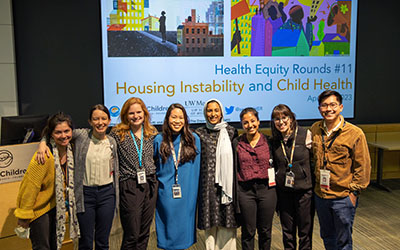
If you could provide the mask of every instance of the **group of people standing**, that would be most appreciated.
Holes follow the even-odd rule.
[[[96,249],[109,249],[108,239],[115,214],[119,214],[123,230],[122,249],[147,249],[154,212],[155,216],[158,249],[187,249],[196,242],[196,229],[205,230],[207,250],[236,250],[236,229],[241,226],[241,237],[242,249],[254,249],[254,239],[257,231],[259,249],[270,249],[273,215],[277,210],[282,226],[283,244],[285,249],[298,249],[312,249],[312,235],[315,207],[319,218],[321,233],[326,249],[352,249],[352,227],[359,194],[369,184],[370,162],[365,137],[360,129],[344,120],[340,113],[343,109],[341,95],[334,91],[325,91],[319,97],[319,110],[323,118],[308,130],[298,126],[295,115],[287,105],[281,104],[274,107],[271,116],[272,137],[266,136],[259,131],[260,122],[258,112],[253,108],[246,108],[239,114],[243,132],[239,137],[237,129],[224,121],[223,106],[217,99],[208,100],[204,107],[205,125],[193,131],[189,127],[189,119],[184,107],[179,104],[173,104],[168,108],[160,134],[151,124],[149,112],[141,99],[133,97],[127,100],[121,109],[120,123],[113,127],[109,135],[105,133],[111,121],[108,109],[102,105],[96,105],[90,110],[89,119],[90,129],[73,129],[71,118],[61,112],[50,117],[38,150],[33,157],[21,184],[15,213],[20,227],[30,228],[32,249],[60,249],[65,230],[65,215],[69,216],[71,238],[79,238],[79,249],[93,249],[93,241]]]

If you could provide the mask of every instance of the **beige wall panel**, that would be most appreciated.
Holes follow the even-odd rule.
[[[0,87],[1,85],[0,91],[0,101],[3,102],[16,102],[17,100],[16,80],[15,75],[15,64],[0,64]]]
[[[0,63],[15,63],[14,54],[14,50],[13,31],[13,26],[11,25],[0,25]]]
[[[11,5],[11,0],[0,0],[0,25],[3,24],[12,24],[12,20]]]

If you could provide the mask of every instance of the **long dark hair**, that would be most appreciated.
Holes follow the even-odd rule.
[[[282,115],[289,117],[291,120],[291,124],[290,129],[293,131],[297,126],[297,122],[296,117],[295,115],[287,105],[283,104],[279,104],[273,108],[271,115],[271,126],[272,134],[274,139],[278,139],[282,138],[282,136],[281,132],[277,129],[275,125],[274,118],[278,118]]]
[[[46,137],[47,139],[47,143],[49,142],[52,134],[56,126],[64,122],[66,122],[68,126],[72,129],[73,129],[73,125],[72,120],[70,116],[62,112],[59,112],[55,114],[51,116],[50,116],[45,127],[42,132],[42,137]]]
[[[187,162],[194,160],[196,156],[196,152],[195,139],[189,126],[188,117],[184,107],[180,104],[176,103],[170,105],[167,111],[162,128],[163,139],[160,148],[160,153],[162,158],[162,162],[165,163],[168,158],[171,154],[170,142],[172,142],[172,138],[173,134],[172,130],[169,125],[169,118],[173,109],[177,108],[183,111],[184,118],[185,122],[183,127],[180,132],[181,136],[182,143],[181,155],[179,160],[181,164]]]

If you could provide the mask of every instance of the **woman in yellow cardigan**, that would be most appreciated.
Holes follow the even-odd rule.
[[[35,158],[36,152],[30,163],[21,183],[17,199],[17,207],[14,213],[18,220],[18,226],[25,228],[30,228],[30,238],[32,245],[32,249],[61,249],[65,231],[66,212],[68,212],[70,220],[70,237],[73,239],[79,237],[79,227],[76,216],[75,209],[74,185],[73,178],[74,167],[72,149],[70,142],[72,135],[72,122],[70,117],[61,112],[50,117],[44,130],[43,135],[50,139],[48,143],[52,152],[43,165],[38,164]]]

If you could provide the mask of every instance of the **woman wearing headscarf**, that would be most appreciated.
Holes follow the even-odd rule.
[[[210,250],[219,249],[236,249],[236,228],[238,227],[235,216],[236,205],[235,193],[236,173],[233,166],[233,162],[232,141],[238,134],[236,129],[223,120],[223,105],[216,99],[212,99],[207,101],[204,107],[204,114],[206,122],[206,126],[195,129],[201,140],[201,160],[198,209],[198,229],[205,230],[206,238],[206,249]]]

